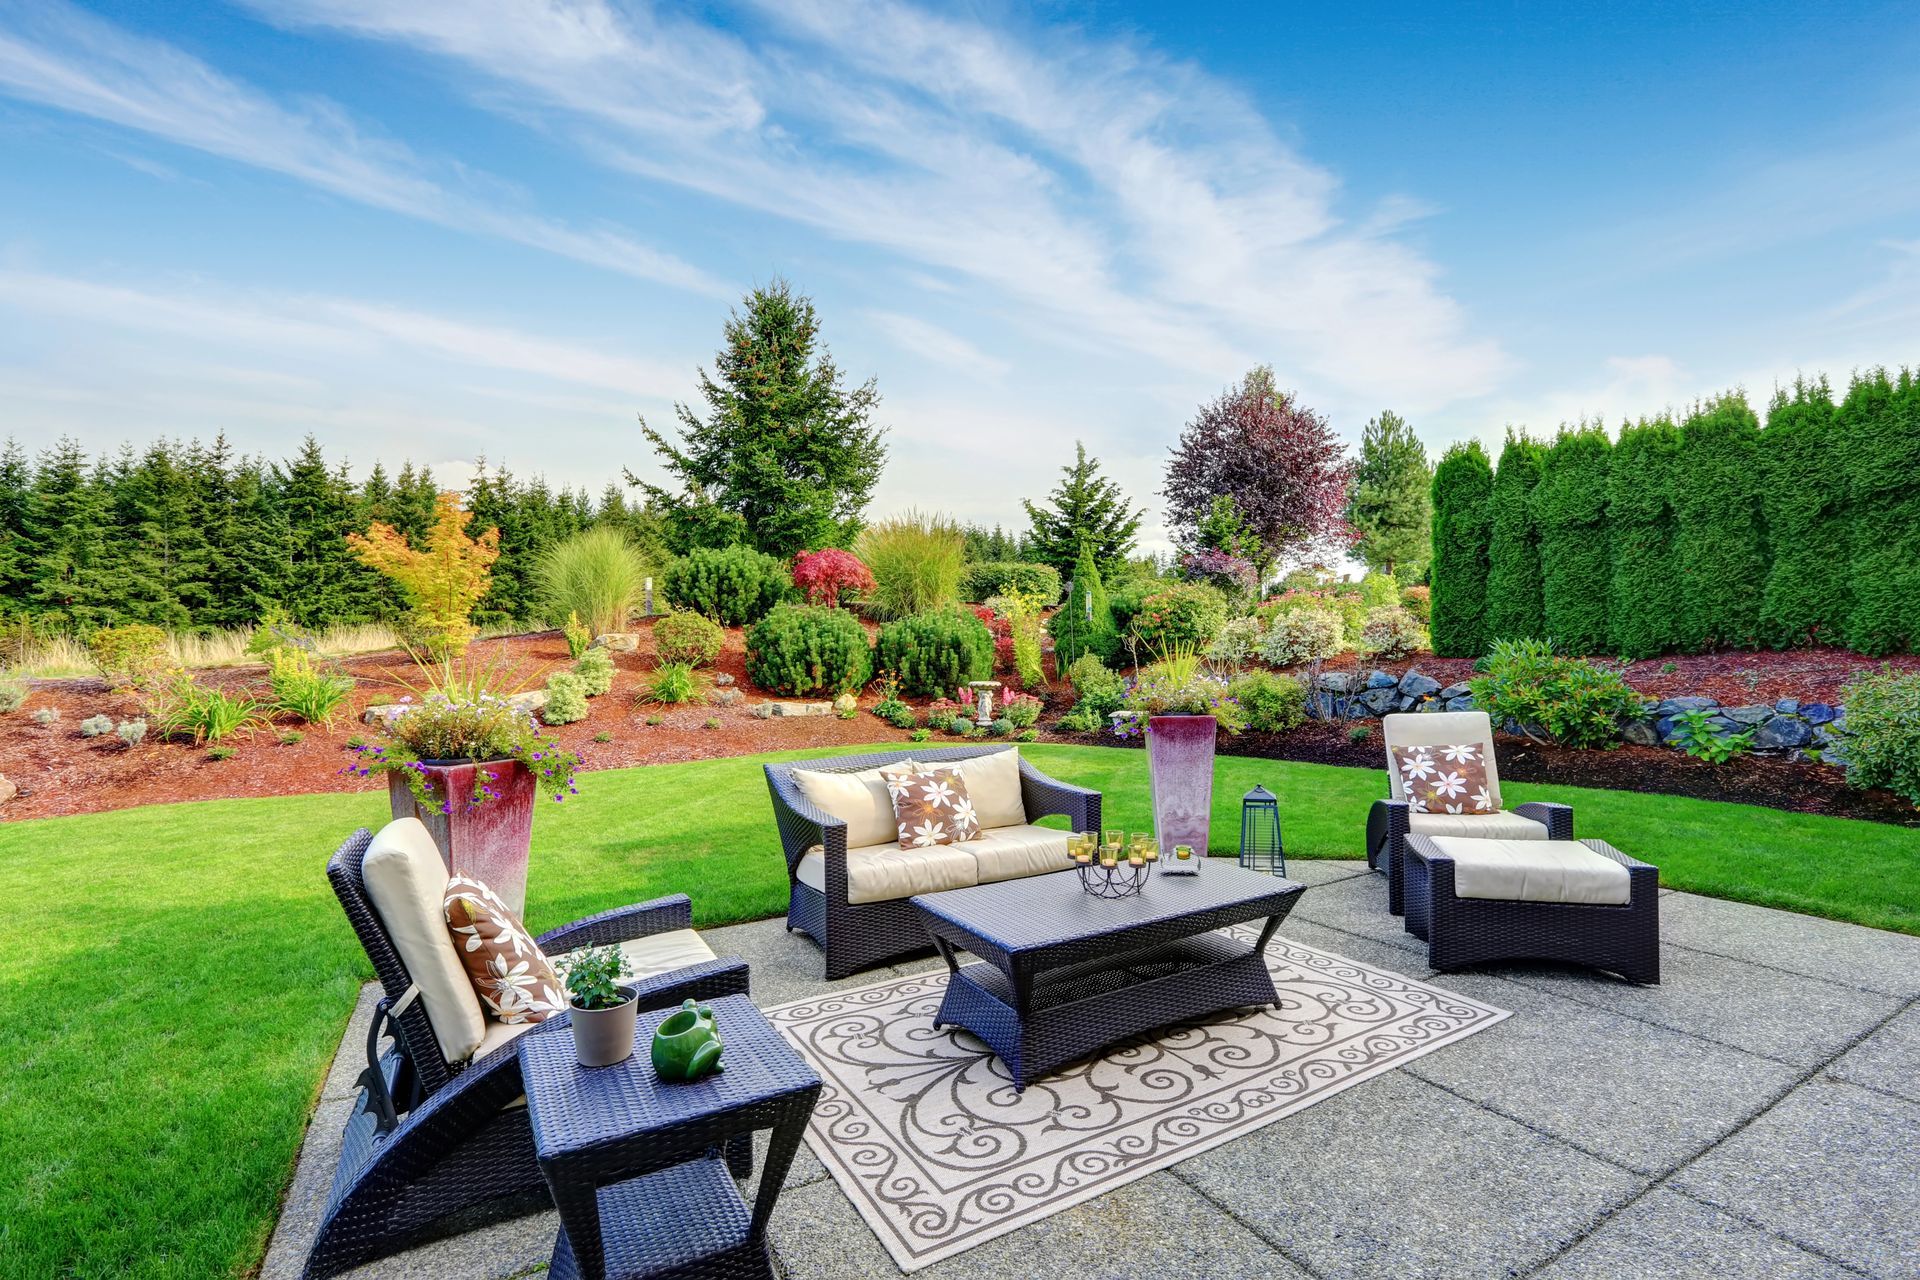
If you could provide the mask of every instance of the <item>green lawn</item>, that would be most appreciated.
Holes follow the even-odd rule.
[[[0,1277],[244,1274],[259,1262],[308,1114],[367,967],[321,874],[328,853],[351,829],[384,819],[384,795],[360,794],[212,802],[0,824],[0,899],[15,942],[0,963]],[[756,756],[590,774],[577,805],[542,807],[536,827],[528,913],[536,930],[661,892],[688,891],[705,926],[782,912],[785,880],[762,776]],[[1677,798],[1511,785],[1510,800],[1558,798],[1575,803],[1580,828],[1660,865],[1673,886],[1920,934],[1920,831]],[[1239,795],[1260,781],[1279,794],[1290,857],[1360,857],[1365,807],[1385,786],[1380,772],[1224,757],[1218,765],[1215,850],[1228,851],[1237,839]],[[1111,822],[1144,822],[1145,755],[1139,751],[1041,745],[1024,749],[1043,770],[1104,792]]]

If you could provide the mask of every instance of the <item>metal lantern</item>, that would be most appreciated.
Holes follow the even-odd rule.
[[[1281,835],[1277,796],[1257,784],[1243,799],[1239,865],[1244,868],[1283,876],[1286,870]]]

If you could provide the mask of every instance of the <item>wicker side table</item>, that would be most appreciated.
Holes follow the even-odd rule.
[[[556,1280],[685,1276],[702,1280],[773,1280],[766,1228],[822,1083],[746,996],[726,996],[711,1002],[726,1045],[726,1071],[689,1084],[660,1082],[646,1053],[654,1029],[671,1011],[641,1013],[634,1056],[603,1069],[579,1067],[570,1033],[521,1036],[519,1049],[535,1150],[561,1219],[549,1274]],[[773,1130],[753,1205],[747,1205],[719,1152],[728,1140],[762,1129]]]

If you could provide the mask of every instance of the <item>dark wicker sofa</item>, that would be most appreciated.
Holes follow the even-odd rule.
[[[849,903],[847,823],[810,804],[794,776],[796,769],[833,773],[857,773],[909,760],[932,764],[972,759],[1015,748],[995,746],[902,750],[764,766],[787,864],[790,886],[789,929],[805,932],[823,947],[826,978],[840,978],[893,959],[932,952],[932,940],[907,897],[884,901]],[[1045,815],[1065,815],[1075,831],[1098,830],[1101,819],[1101,793],[1051,779],[1022,758],[1019,762],[1021,799],[1028,824]],[[801,882],[801,862],[809,851],[818,848],[824,857],[824,886],[820,889]]]
[[[512,1042],[463,1063],[447,1059],[413,980],[368,894],[361,867],[374,836],[357,830],[330,858],[326,874],[383,987],[366,1044],[368,1065],[359,1078],[360,1098],[347,1121],[337,1173],[303,1274],[326,1277],[392,1254],[415,1243],[490,1220],[551,1207],[550,1196],[535,1157],[517,1050]],[[538,944],[549,955],[647,938],[691,927],[691,905],[686,895],[674,895],[594,915],[539,935]],[[668,1008],[690,997],[702,1000],[748,992],[748,968],[744,961],[718,959],[635,980],[642,1009]],[[728,1147],[729,1162],[738,1177],[750,1173],[751,1149],[743,1143]],[[526,1035],[570,1034],[565,1013],[532,1027]]]

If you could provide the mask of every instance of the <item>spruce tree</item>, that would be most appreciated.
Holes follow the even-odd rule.
[[[390,517],[382,519],[417,545],[425,540],[435,520],[437,499],[440,491],[430,468],[424,467],[417,468],[407,459],[395,479],[392,496],[389,506]]]
[[[1367,422],[1349,494],[1346,519],[1359,536],[1352,552],[1370,568],[1408,582],[1417,581],[1424,571],[1430,548],[1432,474],[1422,445],[1404,419],[1389,411]]]
[[[1603,652],[1609,645],[1608,598],[1611,574],[1610,539],[1606,516],[1611,446],[1605,427],[1597,421],[1564,428],[1544,457],[1540,479],[1532,497],[1533,514],[1539,531],[1544,631],[1564,652],[1581,655]]]
[[[32,464],[16,439],[9,438],[0,453],[0,616],[26,610],[28,589],[32,579],[35,550],[29,527],[34,483]]]
[[[1490,558],[1486,613],[1487,640],[1545,637],[1546,629],[1540,567],[1538,533],[1532,510],[1532,493],[1537,484],[1545,450],[1540,443],[1510,428],[1495,474],[1492,498]]]
[[[1882,369],[1856,377],[1839,411],[1841,452],[1849,482],[1851,539],[1850,573],[1855,599],[1846,632],[1850,648],[1874,655],[1913,649],[1920,641],[1920,385],[1912,371],[1904,369],[1893,379]]]
[[[1095,563],[1109,573],[1121,568],[1131,554],[1144,513],[1133,508],[1119,484],[1101,474],[1098,461],[1088,457],[1083,443],[1075,440],[1076,461],[1061,468],[1063,479],[1051,492],[1044,507],[1023,499],[1031,527],[1026,540],[1027,559],[1054,566],[1063,576],[1073,571],[1083,543],[1091,545]]]
[[[1055,641],[1056,669],[1061,676],[1083,654],[1091,653],[1105,661],[1111,661],[1118,644],[1117,630],[1092,546],[1090,542],[1083,544],[1073,570],[1071,588],[1067,601],[1050,619],[1049,629]]]
[[[1484,448],[1477,440],[1451,445],[1435,468],[1431,493],[1432,527],[1430,635],[1436,655],[1477,658],[1485,651],[1487,638],[1485,614],[1489,566],[1491,499],[1494,476]]]
[[[1771,559],[1761,605],[1761,640],[1775,647],[1842,642],[1853,606],[1850,574],[1836,569],[1848,563],[1851,549],[1847,468],[1836,456],[1837,434],[1834,405],[1825,378],[1813,380],[1796,379],[1792,391],[1776,390],[1760,440],[1765,483],[1761,494]]]
[[[34,554],[28,597],[36,612],[51,623],[85,627],[110,625],[119,618],[100,578],[112,532],[109,519],[110,494],[105,466],[89,468],[87,456],[74,439],[64,437],[38,458],[28,523]]]
[[[1697,405],[1681,425],[1679,454],[1674,488],[1677,528],[1675,563],[1682,592],[1680,642],[1683,649],[1698,651],[1722,646],[1751,647],[1758,643],[1760,606],[1767,568],[1760,502],[1759,422],[1742,393],[1734,391]]]
[[[737,518],[748,540],[761,551],[783,558],[803,550],[846,544],[856,533],[885,461],[884,430],[871,423],[880,397],[872,380],[849,390],[819,335],[820,319],[811,300],[777,278],[771,286],[753,290],[725,325],[725,344],[714,359],[714,377],[700,369],[706,416],[683,404],[676,405],[682,436],[677,444],[641,421],[642,430],[682,489],[678,492],[636,481],[677,520],[710,523],[706,506]]]
[[[1680,642],[1682,593],[1675,563],[1676,519],[1672,495],[1679,457],[1679,432],[1670,419],[1662,417],[1622,426],[1608,475],[1608,517],[1612,565],[1608,601],[1608,620],[1612,651],[1622,656],[1640,660],[1674,650]]]
[[[304,626],[365,622],[377,615],[375,606],[384,593],[377,576],[353,559],[346,540],[349,533],[361,532],[356,492],[340,471],[329,467],[317,439],[307,436],[298,455],[277,470],[277,487],[287,523],[288,557],[285,606],[294,620]]]
[[[294,613],[294,597],[305,589],[294,577],[294,538],[277,473],[263,459],[245,456],[235,464],[230,480],[232,519],[221,568],[223,586],[219,590],[229,625],[244,625],[257,621],[271,605]]]

